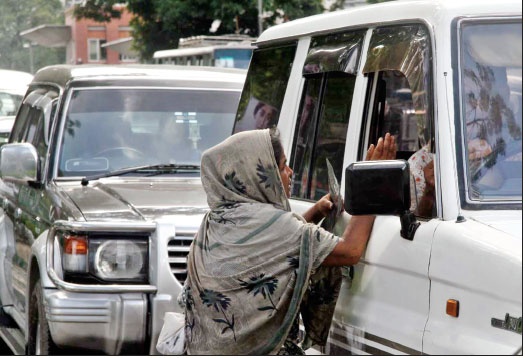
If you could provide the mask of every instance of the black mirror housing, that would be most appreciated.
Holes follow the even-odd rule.
[[[385,160],[383,161],[367,161],[352,163],[346,169],[345,196],[345,210],[352,215],[394,215],[399,216],[410,209],[410,174],[409,165],[406,160]]]
[[[350,164],[346,169],[345,196],[345,210],[352,215],[395,215],[400,217],[401,226],[400,235],[407,240],[413,240],[416,231],[420,224],[410,210],[411,201],[410,184],[410,171],[408,162],[404,160],[386,160],[384,161],[367,161]]]

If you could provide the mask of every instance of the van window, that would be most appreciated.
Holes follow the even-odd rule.
[[[361,148],[361,157],[365,155],[367,148],[388,132],[395,136],[398,144],[398,150],[396,158],[408,160],[411,169],[412,209],[419,217],[432,217],[436,215],[434,190],[425,187],[424,168],[433,165],[434,149],[432,123],[432,112],[430,104],[431,80],[430,42],[428,32],[422,24],[383,27],[375,29],[372,34],[363,71],[368,80],[367,102],[365,115],[366,125],[363,129],[363,144]]]
[[[462,158],[465,163],[465,175],[468,188],[468,200],[472,203],[503,201],[522,201],[522,195],[522,80],[522,50],[521,45],[522,23],[496,23],[465,21],[462,25],[459,44],[460,48],[460,64],[462,121],[461,130],[463,134],[462,142],[458,143],[458,148],[463,148]]]
[[[236,116],[233,133],[248,130],[269,128],[277,125],[282,104],[284,97],[296,50],[296,44],[274,48],[254,50],[238,109]]]
[[[291,166],[295,174],[292,189],[292,196],[298,198],[316,200],[329,192],[328,175],[326,159],[329,159],[338,180],[342,179],[342,169],[350,111],[355,83],[355,76],[340,72],[331,72],[306,79],[304,94],[299,117],[297,121],[292,155]]]
[[[292,197],[310,200],[317,200],[329,192],[327,159],[330,161],[337,179],[341,182],[348,124],[359,58],[366,30],[360,30],[319,36],[312,38],[303,69],[303,74],[305,81],[301,103],[295,129],[294,141],[291,154],[290,165],[295,174],[292,185]]]
[[[309,74],[334,71],[340,71],[356,75],[357,72],[358,60],[360,56],[362,43],[364,38],[365,31],[358,31],[354,32],[338,33],[325,36],[321,36],[312,38],[310,46],[303,70],[303,74]]]

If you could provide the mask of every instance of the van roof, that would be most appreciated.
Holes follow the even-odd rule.
[[[326,33],[365,25],[394,23],[409,20],[422,20],[427,22],[431,25],[439,24],[445,18],[453,18],[458,16],[515,15],[522,16],[522,0],[517,0],[399,0],[369,5],[306,17],[274,26],[264,31],[256,41],[256,45],[263,45],[268,42],[276,41],[291,40],[314,34]]]
[[[148,65],[133,64],[129,65],[56,65],[45,67],[38,71],[35,75],[32,83],[52,83],[64,88],[68,82],[75,80],[104,80],[124,78],[129,79],[152,78],[157,78],[166,80],[201,81],[218,81],[228,83],[243,83],[246,76],[246,70],[240,69],[199,66],[154,65]]]

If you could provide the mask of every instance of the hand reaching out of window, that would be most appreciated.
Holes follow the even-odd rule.
[[[394,136],[387,132],[384,139],[380,137],[377,143],[377,145],[371,144],[367,152],[365,160],[392,160],[396,158],[397,146],[396,140]]]

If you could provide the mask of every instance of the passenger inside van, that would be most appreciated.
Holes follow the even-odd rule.
[[[465,121],[465,137],[470,179],[481,196],[482,192],[500,188],[505,180],[505,174],[498,167],[498,155],[502,161],[506,155],[507,143],[521,136],[521,131],[515,120],[514,112],[511,108],[510,97],[510,91],[507,79],[507,72],[504,67],[490,66],[474,61],[468,54],[465,59],[463,73],[463,97]],[[420,216],[428,217],[435,214],[434,199],[434,169],[433,155],[429,150],[429,143],[410,157],[409,162],[416,190],[415,201],[412,205],[412,209]]]

